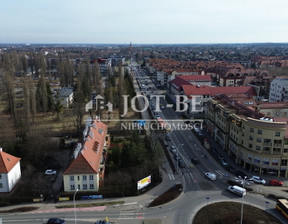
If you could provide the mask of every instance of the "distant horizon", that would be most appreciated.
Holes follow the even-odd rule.
[[[14,43],[0,43],[0,47],[2,45],[23,45],[27,46],[34,45],[128,45],[128,47],[131,43],[132,47],[134,45],[249,45],[273,44],[288,44],[288,40],[287,42],[241,42],[243,43],[239,42],[232,43],[234,42],[228,43],[230,42],[224,43],[220,42],[218,43],[132,43],[134,42],[126,43],[60,43],[62,42],[56,43],[58,42],[52,43],[36,43],[38,42],[32,43],[20,43],[22,42]]]

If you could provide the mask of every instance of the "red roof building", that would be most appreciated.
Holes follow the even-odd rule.
[[[0,192],[10,192],[19,180],[21,179],[20,158],[11,155],[3,151],[2,152],[2,148],[0,148]]]
[[[104,179],[105,167],[105,160],[110,143],[109,140],[109,136],[107,132],[107,125],[103,123],[99,120],[94,120],[90,125],[87,130],[87,134],[85,134],[84,141],[81,148],[80,152],[76,158],[72,161],[68,168],[64,171],[63,175],[64,185],[64,191],[74,191],[77,189],[83,191],[98,191],[99,187],[103,183]]]

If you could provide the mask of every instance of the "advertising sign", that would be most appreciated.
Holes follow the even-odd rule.
[[[142,189],[151,183],[151,175],[142,179],[137,182],[137,189],[140,190]]]

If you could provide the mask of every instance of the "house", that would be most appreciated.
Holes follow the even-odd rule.
[[[0,147],[0,192],[10,192],[21,178],[20,159],[5,152]]]
[[[59,92],[59,96],[61,103],[62,104],[64,108],[69,108],[70,106],[73,102],[74,96],[74,92],[73,87],[63,87],[61,88],[60,88]]]
[[[85,129],[83,143],[81,147],[77,146],[78,154],[68,167],[63,173],[64,191],[67,192],[72,192],[77,189],[81,191],[98,191],[100,187],[104,180],[105,166],[105,161],[110,142],[109,136],[107,132],[107,126],[98,119],[96,119],[88,124]]]

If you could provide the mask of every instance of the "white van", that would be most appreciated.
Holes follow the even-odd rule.
[[[242,197],[246,195],[246,189],[243,188],[235,185],[234,186],[230,186],[228,187],[228,191],[232,192]]]

